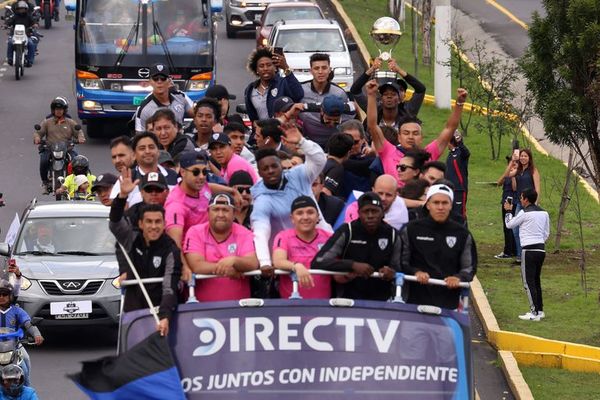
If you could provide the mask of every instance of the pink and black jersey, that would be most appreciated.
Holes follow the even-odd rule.
[[[211,196],[211,192],[206,182],[200,190],[198,198],[187,195],[178,184],[169,194],[165,203],[165,217],[166,225],[165,227],[167,231],[173,227],[182,227],[184,236],[189,229],[195,225],[204,223],[208,221],[208,207]]]
[[[273,246],[273,250],[281,249],[286,251],[288,260],[293,262],[302,264],[309,270],[312,261],[316,254],[327,241],[332,234],[324,230],[317,228],[317,235],[312,241],[307,242],[299,238],[296,234],[295,229],[291,229],[285,230],[276,235]],[[313,279],[315,286],[312,288],[299,288],[299,292],[303,298],[324,298],[329,299],[331,296],[331,280],[330,276],[322,275],[313,275]],[[279,289],[281,298],[288,299],[292,292],[292,283],[291,279],[287,274],[280,276],[280,285]]]
[[[404,154],[393,145],[389,141],[385,140],[382,149],[378,151],[383,167],[384,173],[394,176],[397,179],[399,187],[404,187],[404,182],[400,181],[397,171],[397,166],[402,158],[404,157]],[[439,148],[437,139],[429,143],[424,149],[428,153],[431,155],[430,161],[434,161],[439,159],[441,155]]]
[[[195,253],[202,255],[207,262],[215,263],[226,257],[232,256],[245,257],[255,252],[252,232],[235,222],[232,227],[232,232],[226,240],[218,243],[210,231],[209,223],[194,226],[189,229],[183,243],[184,254]],[[196,281],[196,296],[199,301],[213,301],[236,300],[250,297],[250,285],[247,278],[237,279],[232,279],[224,277],[215,278]]]

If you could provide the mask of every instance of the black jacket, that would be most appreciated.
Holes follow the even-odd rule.
[[[153,305],[160,304],[159,311],[159,318],[169,318],[177,306],[177,289],[182,267],[180,251],[171,238],[164,233],[159,239],[147,245],[140,231],[133,229],[132,223],[128,219],[123,217],[126,200],[118,197],[113,200],[111,208],[109,226],[117,241],[123,245],[132,262],[136,267],[141,278],[163,277],[163,283],[145,284],[145,285]],[[124,312],[147,308],[147,304],[141,290],[138,286],[127,287],[124,303]],[[128,268],[128,279],[133,279],[134,275]]]
[[[195,151],[195,145],[192,141],[190,137],[186,135],[178,133],[173,142],[164,150],[167,150],[173,159],[183,151]]]
[[[443,279],[450,276],[455,276],[464,282],[470,282],[474,277],[477,266],[477,254],[474,240],[469,231],[463,226],[451,221],[440,224],[435,221],[428,215],[426,218],[410,221],[402,230],[400,234],[402,246],[402,270],[405,274],[412,275],[419,271],[427,272],[432,279]],[[457,309],[458,305],[460,290],[449,290],[444,287],[420,284],[411,282],[408,286],[408,303],[432,305],[452,309]]]
[[[355,220],[350,223],[343,224],[325,244],[317,254],[311,264],[311,268],[347,272],[352,272],[352,263],[357,262],[369,263],[376,271],[385,266],[400,272],[400,253],[401,247],[397,231],[386,223],[382,222],[377,232],[372,235],[365,230],[360,220]],[[342,293],[337,296],[355,299],[374,300],[386,301],[390,298],[393,286],[391,282],[385,281],[378,278],[371,278],[367,279],[357,278],[341,286]]]

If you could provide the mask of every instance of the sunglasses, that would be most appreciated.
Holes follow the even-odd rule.
[[[183,168],[187,171],[191,172],[195,178],[196,177],[198,176],[202,173],[204,176],[208,176],[209,172],[210,174],[210,170],[209,168],[199,169],[200,168],[189,169]]]
[[[248,193],[248,194],[252,193],[250,191],[250,187],[237,187],[237,191],[241,194]]]
[[[403,165],[399,164],[398,166],[397,164],[397,169],[403,172],[404,172],[408,169],[410,169],[417,170],[418,168],[411,166],[407,165]]]
[[[163,75],[158,75],[151,78],[151,79],[156,82],[158,81],[163,82],[168,80],[168,77],[162,76]]]
[[[149,193],[160,193],[164,192],[165,189],[157,187],[146,187],[145,189],[144,187],[144,192]]]

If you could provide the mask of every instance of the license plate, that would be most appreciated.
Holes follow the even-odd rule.
[[[262,16],[262,14],[258,13],[254,15],[254,20],[258,21],[261,20]]]
[[[144,100],[147,97],[145,96],[135,96],[133,99],[133,105],[139,106]]]
[[[92,304],[91,300],[85,300],[81,301],[52,302],[50,302],[50,314],[58,317],[60,316],[81,315],[85,314],[86,317],[78,317],[81,318],[87,318],[87,313],[88,314],[92,312]]]
[[[77,313],[75,314],[55,315],[55,317],[58,321],[58,319],[64,320],[75,319],[87,319],[89,318],[89,314],[87,313]]]

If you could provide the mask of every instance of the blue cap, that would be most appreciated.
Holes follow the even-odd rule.
[[[178,158],[180,166],[183,168],[188,168],[194,165],[199,164],[208,164],[208,157],[206,153],[202,151],[199,152],[195,151],[185,151],[181,153]]]
[[[344,100],[337,96],[331,95],[327,95],[323,100],[321,106],[323,111],[326,115],[333,116],[339,116],[343,113],[345,106]]]

